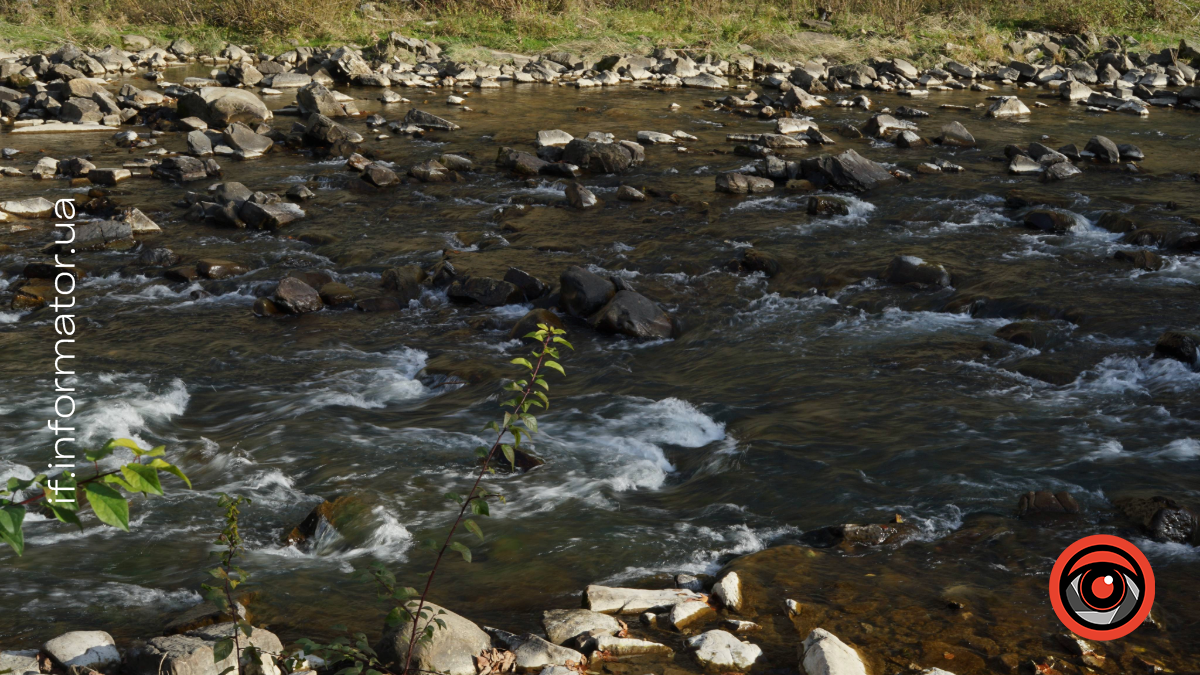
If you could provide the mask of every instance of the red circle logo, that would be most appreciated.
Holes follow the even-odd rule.
[[[1135,546],[1122,538],[1109,535],[1092,535],[1074,542],[1057,559],[1052,572],[1049,586],[1051,601],[1057,616],[1068,629],[1083,638],[1100,641],[1114,640],[1126,636],[1138,627],[1150,613],[1155,595],[1155,583],[1152,569],[1144,554]]]

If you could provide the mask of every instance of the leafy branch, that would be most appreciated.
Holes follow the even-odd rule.
[[[109,440],[98,450],[85,452],[85,459],[92,464],[93,474],[81,479],[75,473],[65,472],[52,478],[42,473],[29,480],[11,478],[0,492],[0,540],[8,544],[20,557],[25,549],[23,525],[28,508],[36,505],[50,512],[57,520],[84,528],[79,516],[81,509],[80,492],[101,523],[129,532],[130,508],[128,494],[164,495],[159,471],[164,471],[179,478],[191,489],[191,482],[179,468],[163,459],[166,447],[160,445],[149,450],[143,449],[134,441],[122,438]],[[111,471],[101,472],[99,462],[114,453],[119,447],[133,451],[136,459]],[[41,491],[18,502],[17,495],[32,488],[37,488]]]
[[[223,613],[234,618],[234,629],[231,637],[220,639],[213,647],[214,662],[219,664],[232,654],[236,655],[235,664],[224,669],[219,675],[226,675],[232,671],[242,675],[242,660],[247,659],[261,670],[263,656],[254,645],[241,646],[241,637],[251,638],[254,628],[240,613],[233,594],[235,589],[249,579],[249,575],[236,561],[244,552],[244,546],[239,527],[241,506],[251,504],[251,500],[243,496],[231,496],[221,492],[217,504],[225,510],[225,526],[215,542],[223,547],[218,567],[208,570],[209,575],[218,580],[219,585],[202,585],[205,597]]]

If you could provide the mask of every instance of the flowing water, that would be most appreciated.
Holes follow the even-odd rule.
[[[967,168],[850,198],[849,216],[809,216],[800,191],[733,197],[713,192],[715,174],[754,163],[731,153],[728,133],[771,132],[773,123],[701,106],[712,93],[631,89],[580,90],[535,85],[474,92],[468,112],[442,104],[445,93],[402,91],[415,105],[458,122],[462,131],[376,140],[361,121],[350,122],[379,156],[403,167],[448,151],[469,154],[482,169],[460,183],[368,189],[343,164],[283,151],[249,163],[221,159],[226,178],[272,193],[303,181],[317,191],[304,220],[277,235],[191,223],[172,203],[209,182],[180,186],[139,177],[110,190],[117,203],[139,207],[165,229],[154,241],[187,258],[231,258],[253,270],[232,280],[179,285],[126,270],[136,252],[92,253],[79,293],[79,413],[83,439],[95,445],[114,435],[167,446],[197,489],[171,483],[166,497],[135,501],[131,534],[91,525],[81,532],[31,515],[25,557],[2,553],[0,639],[6,647],[33,646],[62,630],[103,627],[121,638],[153,636],[166,618],[195,602],[221,525],[215,493],[238,493],[255,500],[244,516],[256,616],[287,639],[324,634],[338,622],[376,635],[387,609],[353,572],[381,560],[413,586],[432,560],[418,542],[443,533],[455,507],[442,494],[468,488],[484,424],[498,415],[499,380],[525,348],[507,334],[530,305],[489,308],[454,304],[433,290],[401,312],[324,311],[296,318],[255,319],[250,306],[292,268],[321,269],[352,287],[373,288],[386,267],[437,262],[448,249],[459,271],[500,278],[510,264],[551,282],[572,263],[620,277],[667,307],[685,328],[676,340],[641,342],[597,335],[582,324],[567,324],[574,344],[533,448],[547,462],[535,471],[486,479],[508,502],[494,507],[472,565],[452,560],[440,571],[433,598],[479,621],[513,630],[536,630],[543,608],[576,607],[587,583],[660,585],[674,572],[712,573],[730,560],[830,524],[884,522],[899,513],[920,535],[902,546],[814,552],[806,568],[785,561],[776,580],[795,598],[818,607],[837,634],[901,663],[961,649],[974,653],[940,664],[960,672],[985,672],[981,657],[1056,651],[1047,637],[1060,630],[1044,591],[1053,560],[1073,539],[1100,531],[1128,535],[1146,551],[1158,577],[1160,629],[1142,628],[1128,642],[1185,670],[1199,637],[1193,587],[1200,581],[1200,555],[1191,547],[1153,543],[1121,525],[1108,501],[1115,496],[1164,494],[1188,503],[1200,492],[1200,375],[1179,362],[1150,357],[1164,329],[1196,329],[1200,258],[1164,252],[1168,265],[1153,273],[1113,260],[1114,251],[1135,249],[1093,223],[1105,210],[1180,224],[1200,210],[1193,172],[1200,147],[1195,113],[1155,108],[1149,118],[1091,113],[1053,100],[1025,121],[984,120],[979,93],[937,93],[915,105],[933,113],[918,123],[931,138],[946,121],[961,120],[981,142],[980,150],[907,149],[835,135],[837,125],[866,121],[867,111],[825,107],[813,119],[844,148],[901,168],[941,156]],[[536,130],[556,128],[575,134],[683,130],[698,137],[687,154],[656,145],[629,175],[585,177],[605,206],[585,213],[551,206],[497,225],[496,210],[511,201],[553,202],[563,188],[549,180],[517,181],[491,167],[499,146],[531,150]],[[0,312],[5,381],[0,396],[5,441],[0,476],[30,476],[50,452],[52,309],[23,314]],[[1048,187],[1007,174],[1002,151],[1007,143],[1083,144],[1097,132],[1145,151],[1142,173],[1096,170]],[[25,152],[9,163],[29,170],[41,151],[59,159],[88,152],[101,168],[138,156],[101,135],[0,137]],[[283,536],[323,499],[349,494],[358,510],[350,526],[307,553],[282,545]],[[1079,220],[1062,236],[1026,229],[1004,196],[1015,187],[1057,196]],[[896,254],[942,263],[954,274],[954,288],[935,292],[888,286],[876,278]],[[1072,491],[1085,513],[1049,524],[1014,518],[1017,495],[1039,489]],[[30,232],[3,235],[1,290],[51,237],[48,222]],[[1019,318],[1043,321],[1058,337],[1052,348],[1027,350],[992,335]],[[731,272],[728,263],[750,245],[779,257],[784,271],[773,279]],[[85,196],[66,182],[5,178],[4,198]],[[767,633],[772,668],[795,669],[794,634]],[[362,109],[399,120],[409,105],[380,107],[376,90],[352,90]],[[635,204],[614,199],[621,182],[677,195]],[[969,617],[947,614],[946,598],[970,596]],[[961,629],[991,640],[996,650],[958,641]],[[1023,374],[1033,367],[1058,373],[1056,385]],[[312,247],[299,234],[333,235],[335,242]],[[167,134],[159,145],[184,150],[182,134]],[[432,375],[465,372],[465,387]],[[914,103],[878,94],[876,107]]]

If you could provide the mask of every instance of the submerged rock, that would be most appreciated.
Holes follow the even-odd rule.
[[[913,256],[896,256],[889,264],[883,274],[882,278],[889,283],[897,285],[909,285],[919,289],[934,288],[946,288],[951,286],[951,276],[941,264],[928,263],[921,259]]]
[[[805,639],[800,648],[800,670],[807,675],[866,675],[866,667],[860,655],[852,648],[831,633],[821,628],[815,628]]]
[[[1170,498],[1162,496],[1155,496],[1150,498],[1134,497],[1117,498],[1113,500],[1114,506],[1137,525],[1146,534],[1156,541],[1196,545],[1200,545],[1200,521],[1192,510]]]
[[[1200,360],[1200,334],[1187,331],[1170,330],[1163,333],[1156,342],[1154,353],[1159,357],[1175,359],[1189,365],[1195,366]]]
[[[291,314],[301,314],[320,310],[324,304],[317,290],[297,278],[288,276],[282,279],[276,289],[274,299],[276,306]]]
[[[1018,517],[1024,517],[1037,514],[1077,514],[1081,511],[1079,505],[1069,492],[1063,491],[1056,493],[1051,493],[1047,491],[1031,491],[1020,496],[1017,507]]]

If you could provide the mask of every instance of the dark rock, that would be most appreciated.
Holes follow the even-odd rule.
[[[376,187],[386,187],[399,183],[400,179],[394,171],[378,162],[372,162],[363,168],[360,178],[366,182]]]
[[[363,142],[362,136],[327,116],[319,114],[313,114],[308,118],[305,130],[305,136],[310,140],[317,143],[330,146],[341,144],[355,144]]]
[[[356,299],[354,291],[347,285],[337,282],[329,282],[320,286],[318,291],[321,301],[327,306],[338,308],[351,307],[355,305]]]
[[[775,257],[770,254],[754,248],[744,250],[741,262],[741,266],[745,269],[752,272],[759,272],[763,274],[768,278],[776,276],[780,271],[781,267],[779,262]]]
[[[347,115],[345,108],[336,98],[331,91],[319,82],[312,82],[297,90],[296,100],[297,106],[302,114],[309,115],[317,114],[329,118],[342,117]]]
[[[908,256],[896,256],[889,264],[882,277],[886,282],[896,285],[907,285],[922,289],[931,288],[945,288],[951,286],[951,276],[942,265],[928,263],[919,258]]]
[[[178,264],[180,259],[171,249],[162,247],[144,249],[137,258],[137,264],[146,266],[165,267],[170,267]]]
[[[275,292],[274,301],[276,305],[286,312],[293,314],[300,314],[319,310],[323,307],[323,303],[318,292],[299,278],[289,276],[281,280]]]
[[[460,279],[451,283],[447,290],[447,295],[453,299],[466,300],[472,300],[486,306],[499,306],[521,302],[523,298],[521,291],[513,284],[505,281],[483,277],[470,277],[464,280]]]
[[[509,147],[503,147],[498,150],[497,159],[497,165],[510,170],[520,176],[530,177],[538,174],[543,167],[547,166],[548,162],[529,153],[518,151]]]
[[[1028,212],[1023,219],[1026,226],[1031,229],[1037,229],[1058,234],[1062,234],[1067,232],[1076,225],[1076,220],[1070,213],[1040,209]]]
[[[359,311],[368,312],[399,311],[404,307],[398,299],[393,297],[379,296],[359,299],[356,304],[356,307]]]
[[[509,335],[509,339],[520,339],[529,334],[538,330],[538,324],[544,324],[559,329],[563,329],[562,320],[550,310],[542,308],[535,308],[520,319],[512,328]]]
[[[290,202],[283,202],[264,204],[257,203],[251,200],[244,201],[238,211],[239,217],[251,227],[257,229],[277,230],[304,217],[306,213],[295,204]]]
[[[1197,516],[1192,510],[1173,499],[1162,496],[1155,496],[1150,498],[1136,497],[1122,497],[1113,500],[1114,506],[1137,525],[1140,529],[1156,541],[1197,545],[1200,541],[1200,529],[1197,524]]]
[[[1078,514],[1081,510],[1077,502],[1069,492],[1064,491],[1056,493],[1045,491],[1031,491],[1020,496],[1017,505],[1017,513],[1019,517],[1024,517],[1039,514]]]
[[[426,275],[419,265],[410,265],[403,267],[391,268],[382,272],[382,284],[384,289],[391,291],[405,303],[420,296],[420,285],[426,279]]]
[[[206,179],[209,175],[208,166],[202,161],[193,157],[184,156],[166,157],[153,172],[157,176],[180,183]]]
[[[807,211],[809,215],[849,215],[849,205],[843,200],[821,195],[814,195],[809,197],[807,204]]]
[[[1148,271],[1156,271],[1160,269],[1165,265],[1165,261],[1158,254],[1151,251],[1143,250],[1136,250],[1132,251],[1117,251],[1114,255],[1114,259],[1123,262],[1127,262],[1132,264],[1137,268]]]
[[[1105,163],[1116,164],[1121,160],[1119,148],[1114,142],[1103,136],[1094,136],[1088,142],[1085,147],[1085,151],[1093,153],[1098,160]]]
[[[857,191],[864,191],[896,183],[897,179],[879,164],[863,157],[853,150],[848,150],[840,155],[835,156],[825,155],[815,158],[804,159],[800,164],[803,177],[819,187],[832,187]]]
[[[404,125],[415,125],[425,129],[449,131],[457,130],[461,128],[459,125],[429,113],[413,108],[406,115],[403,121]]]
[[[634,158],[629,148],[619,143],[597,143],[575,138],[564,148],[562,161],[572,164],[593,173],[621,173],[627,170],[634,162]]]
[[[600,332],[621,334],[631,337],[651,339],[662,339],[672,337],[673,325],[669,317],[654,303],[645,297],[633,291],[623,290],[616,293],[611,300],[591,318],[592,325]]]
[[[560,304],[570,314],[577,317],[588,317],[606,305],[616,295],[616,289],[613,283],[581,267],[571,265],[560,277]]]
[[[130,223],[111,221],[91,221],[76,224],[73,235],[74,241],[69,244],[61,243],[55,245],[55,252],[66,252],[73,248],[76,252],[114,248],[121,248],[132,244],[134,239]],[[70,239],[72,233],[56,228],[54,235],[61,240]]]
[[[548,288],[545,283],[533,276],[515,267],[510,267],[504,276],[503,280],[514,285],[521,293],[525,300],[534,300],[541,297],[546,294]]]
[[[994,335],[999,338],[1032,349],[1044,349],[1057,337],[1055,332],[1050,325],[1042,322],[1024,321],[1009,323],[997,330]]]
[[[1174,359],[1189,365],[1196,366],[1200,353],[1200,334],[1184,331],[1170,330],[1162,333],[1155,346],[1155,356]]]

